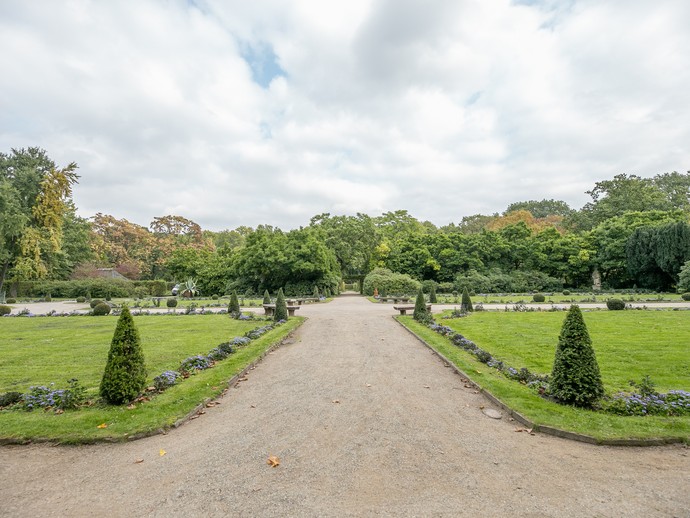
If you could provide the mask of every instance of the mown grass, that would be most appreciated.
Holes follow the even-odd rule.
[[[632,311],[628,312],[585,312],[584,316],[593,342],[606,390],[610,393],[631,388],[627,382],[631,379],[638,381],[647,373],[655,381],[659,390],[690,389],[690,329],[685,312]],[[419,324],[410,317],[399,317],[400,321],[461,369],[474,381],[513,409],[538,425],[549,426],[590,436],[600,440],[623,439],[661,439],[678,438],[690,443],[690,417],[620,416],[560,405],[542,398],[524,385],[508,379],[496,370],[480,362],[472,355],[455,346],[447,339]],[[536,373],[550,373],[560,327],[565,316],[564,312],[518,313],[497,313],[481,312],[462,319],[437,320],[461,333],[494,356],[517,368],[526,367]]]
[[[99,405],[58,414],[52,412],[5,410],[0,413],[0,439],[17,441],[48,440],[63,443],[90,442],[100,440],[123,440],[130,436],[147,433],[170,426],[185,416],[206,399],[218,396],[227,385],[227,381],[301,324],[304,319],[295,317],[236,352],[212,368],[194,375],[132,410],[122,407]],[[57,387],[65,387],[67,379],[75,377],[87,388],[90,396],[96,397],[116,322],[114,317],[27,318],[2,319],[3,340],[0,344],[0,392],[13,391],[25,392],[31,385],[46,385],[54,381]],[[234,320],[225,315],[179,315],[175,316],[148,316],[134,317],[142,339],[149,381],[166,369],[176,370],[183,359],[194,354],[204,354],[219,344],[267,322],[256,321],[248,322]],[[104,422],[108,428],[97,428]]]
[[[642,303],[671,302],[683,302],[681,295],[676,293],[650,294],[629,294],[600,292],[595,294],[591,293],[583,293],[565,295],[557,293],[544,293],[545,301],[541,303],[534,302],[532,294],[481,294],[472,297],[472,303],[493,304],[514,304],[518,303],[533,304],[541,304],[594,303],[604,303],[610,299],[620,299],[626,302]],[[456,297],[446,294],[437,295],[439,304],[460,304],[460,296]]]

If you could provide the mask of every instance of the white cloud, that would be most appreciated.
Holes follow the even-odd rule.
[[[579,208],[594,182],[624,172],[648,176],[673,170],[686,171],[690,162],[687,85],[690,81],[690,7],[683,1],[547,1],[535,2],[434,0],[430,2],[367,0],[333,3],[315,1],[279,2],[175,1],[103,2],[80,0],[66,2],[5,0],[0,6],[0,150],[38,145],[60,164],[77,161],[82,177],[74,198],[83,216],[102,211],[146,225],[156,216],[179,213],[212,230],[264,223],[290,228],[306,224],[315,213],[377,213],[401,208],[441,225],[471,214],[501,212],[511,201],[557,197]],[[273,74],[255,82],[258,64],[242,58],[274,60]]]

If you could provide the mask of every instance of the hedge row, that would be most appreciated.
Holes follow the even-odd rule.
[[[170,293],[171,284],[161,280],[139,281],[130,281],[118,279],[88,279],[86,280],[54,281],[25,281],[12,283],[10,287],[10,294],[17,297],[40,298],[47,296],[62,298],[90,297],[94,298],[121,297],[130,297],[163,296]]]

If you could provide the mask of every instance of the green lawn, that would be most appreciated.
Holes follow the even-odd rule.
[[[169,426],[192,411],[198,404],[221,393],[230,378],[259,357],[272,344],[280,340],[305,319],[295,317],[235,353],[214,367],[191,377],[135,409],[99,405],[58,415],[48,412],[0,411],[0,439],[25,440],[47,439],[62,442],[87,442],[105,438],[124,439],[128,436],[148,432]],[[0,344],[0,393],[10,391],[25,392],[31,385],[46,385],[53,382],[59,387],[65,387],[69,378],[75,377],[87,388],[90,396],[96,397],[117,318],[113,317],[39,317],[35,318],[3,318],[0,323],[3,338]],[[260,321],[236,321],[225,315],[134,316],[141,337],[150,381],[164,370],[176,370],[182,360],[191,355],[204,354],[220,344],[268,322]],[[96,428],[101,423],[109,424],[105,430]]]
[[[591,294],[571,294],[566,296],[559,292],[551,294],[545,293],[545,302],[540,304],[594,303],[604,303],[609,299],[620,299],[626,302],[644,303],[649,302],[682,302],[681,295],[676,293],[650,294],[652,293],[642,294],[603,293]],[[488,304],[499,304],[534,303],[531,294],[488,294],[486,295],[477,295],[472,297],[473,304],[479,303]],[[437,295],[438,303],[443,304],[460,304],[460,296],[456,297],[446,294]]]
[[[650,375],[660,391],[675,389],[690,390],[690,329],[687,312],[653,311],[599,312],[584,312],[607,393],[630,389],[629,380],[639,381],[644,375]],[[690,440],[690,417],[624,417],[577,409],[549,402],[517,382],[509,380],[497,371],[478,361],[475,357],[451,344],[449,340],[413,321],[411,317],[400,317],[401,321],[455,364],[477,383],[515,410],[536,423],[585,434],[601,439],[646,438],[683,438],[686,442]],[[536,373],[550,373],[559,332],[566,312],[533,312],[527,313],[481,312],[462,319],[436,319],[440,323],[450,326],[499,359],[516,368],[526,367]]]

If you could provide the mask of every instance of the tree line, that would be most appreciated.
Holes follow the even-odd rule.
[[[213,232],[180,215],[157,216],[146,226],[100,213],[90,218],[77,217],[71,189],[78,180],[75,163],[59,169],[43,149],[27,148],[0,154],[0,294],[8,281],[82,279],[95,276],[98,268],[112,268],[131,280],[160,279],[171,282],[194,278],[203,294],[222,294],[234,291],[258,294],[283,288],[287,294],[311,293],[314,287],[335,292],[343,279],[360,279],[376,269],[384,269],[448,291],[468,288],[477,292],[547,290],[591,287],[593,273],[600,275],[604,287],[668,290],[678,287],[690,257],[690,173],[671,172],[647,178],[625,173],[596,183],[587,193],[592,199],[577,211],[563,201],[550,199],[522,201],[511,204],[501,213],[465,216],[459,222],[439,227],[428,221],[420,221],[403,209],[375,216],[318,214],[305,226],[288,232],[265,224]]]

